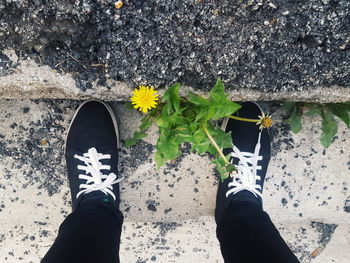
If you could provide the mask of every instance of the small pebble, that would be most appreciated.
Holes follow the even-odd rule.
[[[116,1],[118,2],[114,2],[116,3],[114,4],[116,9],[120,9],[123,5],[123,2],[121,1]]]

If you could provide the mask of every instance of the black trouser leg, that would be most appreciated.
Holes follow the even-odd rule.
[[[123,216],[121,212],[112,207],[110,203],[106,203],[100,201],[82,205],[77,209],[64,220],[59,229],[58,235],[54,243],[43,259],[42,263],[110,263],[119,263],[119,246]]]
[[[225,222],[217,226],[217,236],[220,242],[222,254],[226,263],[295,263],[299,262],[296,257],[282,238],[276,228],[271,221],[267,213],[263,211],[260,207],[252,203],[243,202],[239,203],[233,203],[229,209],[232,213]]]

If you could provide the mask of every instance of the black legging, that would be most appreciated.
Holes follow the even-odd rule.
[[[66,218],[60,227],[57,239],[44,258],[42,263],[119,263],[119,248],[121,229],[123,218],[121,212],[115,210],[109,203],[105,203],[101,201],[96,201],[81,206]],[[249,203],[237,203],[230,206],[231,215],[226,221],[217,227],[217,236],[221,245],[221,250],[226,263],[294,263],[299,262],[295,256],[284,241],[266,213],[261,210],[257,205]]]
[[[266,212],[265,212],[257,205],[253,203],[243,202],[238,203],[232,203],[229,209],[231,212],[230,216],[222,224],[217,226],[217,236],[220,242],[221,250],[225,263],[295,263],[299,262],[296,257],[282,238]]]
[[[58,235],[54,243],[41,262],[44,263],[115,263],[119,263],[119,249],[121,230],[123,220],[123,216],[121,212],[116,210],[111,204],[101,201],[95,201],[80,206],[64,220],[59,229]]]

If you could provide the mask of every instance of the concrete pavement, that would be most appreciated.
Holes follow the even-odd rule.
[[[17,100],[0,100],[0,262],[39,262],[55,239],[59,225],[70,212],[70,197],[63,155],[65,131],[79,102],[66,100]],[[121,209],[125,216],[121,245],[121,262],[133,263],[150,262],[223,262],[215,235],[215,223],[213,217],[217,184],[208,155],[200,156],[190,154],[188,147],[184,146],[184,155],[157,171],[153,161],[154,145],[156,138],[156,128],[152,127],[152,134],[139,144],[131,148],[123,148],[121,154],[124,179],[122,185],[122,200]],[[303,263],[347,263],[350,256],[350,149],[349,132],[343,124],[339,124],[339,133],[333,144],[325,151],[318,140],[320,130],[316,127],[318,120],[304,121],[304,130],[298,135],[291,134],[288,126],[281,122],[282,114],[279,110],[274,111],[268,104],[277,123],[271,130],[273,154],[265,184],[264,195],[265,208],[289,245]],[[128,138],[137,127],[141,115],[134,111],[126,110],[122,102],[112,105],[117,113],[122,140]]]

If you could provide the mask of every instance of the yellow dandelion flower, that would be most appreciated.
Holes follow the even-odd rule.
[[[271,116],[267,114],[266,116],[263,112],[261,116],[257,116],[259,117],[259,120],[256,125],[260,125],[259,129],[267,128],[271,127],[273,123]]]
[[[139,86],[137,90],[137,88],[133,91],[131,99],[132,105],[133,103],[135,109],[138,109],[144,113],[147,113],[151,108],[155,108],[157,104],[158,96],[157,92],[153,87],[149,86]]]

